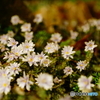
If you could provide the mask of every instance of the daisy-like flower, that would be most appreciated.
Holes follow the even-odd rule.
[[[6,95],[9,91],[10,93],[11,88],[10,84],[10,80],[6,77],[5,78],[1,77],[0,78],[0,94],[5,93]]]
[[[41,14],[38,14],[34,17],[36,18],[32,21],[38,24],[42,22],[43,20],[43,18]]]
[[[73,30],[70,31],[71,39],[76,39],[77,35],[78,37],[78,32],[74,32]]]
[[[37,66],[38,66],[37,62],[39,62],[38,56],[34,53],[36,52],[31,53],[33,54],[28,53],[26,57],[25,55],[24,59],[23,57],[22,60],[29,63],[29,66],[32,66],[33,64]]]
[[[13,79],[10,74],[7,70],[7,68],[5,69],[1,68],[3,69],[0,69],[0,78],[8,78],[9,80]]]
[[[91,85],[92,77],[91,75],[88,79],[87,77],[82,75],[78,80],[78,84],[79,88],[82,92],[90,92],[91,91],[91,87],[95,86],[92,84]]]
[[[53,35],[52,33],[50,40],[56,43],[59,43],[62,39],[62,37],[60,33],[54,33]]]
[[[5,52],[4,58],[2,59],[7,59],[7,63],[8,62],[12,61],[15,57],[15,55],[13,53],[9,52]]]
[[[92,41],[86,42],[85,41],[86,46],[85,47],[85,51],[89,51],[93,52],[93,49],[98,46],[94,44],[94,41],[90,40]]]
[[[60,46],[56,43],[52,43],[54,42],[50,43],[47,43],[46,47],[45,48],[45,52],[49,53],[53,53],[57,51],[58,51],[59,47]]]
[[[25,53],[27,53],[35,50],[34,49],[33,47],[36,45],[31,41],[32,40],[28,41],[27,40],[21,44],[22,48],[22,52]]]
[[[23,90],[25,86],[27,90],[30,91],[30,85],[34,84],[33,83],[33,82],[29,80],[29,75],[25,75],[25,72],[23,72],[23,77],[21,77],[17,79],[17,83],[19,86],[19,88],[20,86]]]
[[[31,31],[31,24],[30,23],[26,23],[22,25],[21,28],[22,33],[23,32],[26,32],[29,31],[27,32]]]
[[[45,58],[46,59],[41,60],[40,65],[45,66],[43,67],[48,67],[50,65],[51,61],[49,59]]]
[[[9,36],[7,34],[5,35],[6,34],[0,36],[0,42],[3,44],[7,44]]]
[[[14,77],[17,73],[18,75],[21,70],[19,66],[21,65],[15,62],[13,63],[11,63],[10,66],[7,66],[7,71],[11,74],[9,75],[14,75]]]
[[[79,61],[77,64],[76,68],[80,70],[80,71],[84,70],[88,63],[88,61],[87,63],[85,59],[84,61]]]
[[[46,56],[42,51],[39,55],[39,52],[37,55],[40,63],[42,63],[42,60],[47,58],[49,56]]]
[[[41,87],[44,88],[46,90],[52,89],[53,83],[53,76],[46,73],[40,73],[37,77],[36,79],[35,77],[36,82],[40,88]]]
[[[32,40],[33,36],[33,32],[25,32],[25,40],[29,40],[27,41]]]
[[[17,40],[16,42],[14,38],[9,38],[7,45],[9,47],[16,46],[18,44]]]
[[[22,53],[23,55],[23,50],[22,52],[23,49],[21,45],[17,46],[13,46],[11,49],[11,54],[13,54],[15,59],[16,59],[21,56]]]
[[[64,46],[63,50],[62,51],[62,56],[66,59],[73,58],[72,54],[74,54],[76,52],[71,50],[73,50],[73,47],[69,46]]]
[[[14,26],[15,25],[19,24],[20,20],[20,19],[18,15],[15,15],[11,17],[11,22]]]
[[[64,71],[63,69],[64,73],[64,74],[69,75],[71,75],[73,71],[71,67],[67,66],[68,67],[65,67]]]

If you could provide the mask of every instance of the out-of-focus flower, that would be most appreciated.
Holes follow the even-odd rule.
[[[9,75],[14,75],[14,77],[17,73],[18,75],[21,70],[19,66],[21,65],[15,62],[13,63],[11,63],[10,66],[7,66],[7,71],[11,74]]]
[[[71,67],[67,66],[66,68],[65,66],[64,73],[67,75],[71,75],[73,71]]]
[[[25,32],[25,40],[29,40],[27,41],[32,40],[33,36],[33,32]]]
[[[77,64],[76,68],[80,70],[80,71],[84,70],[88,63],[88,61],[87,63],[85,59],[84,61],[79,61]]]
[[[53,76],[46,73],[40,73],[35,80],[37,81],[35,82],[39,85],[38,86],[43,88],[47,90],[52,89],[53,83]]]
[[[88,21],[91,27],[92,26],[97,26],[97,20],[95,19],[89,19]]]
[[[4,34],[0,36],[0,41],[1,43],[6,45],[8,42],[8,38],[10,37],[6,34]]]
[[[86,42],[85,41],[86,46],[85,47],[85,51],[89,51],[93,52],[93,50],[96,46],[97,48],[97,45],[94,45],[94,41],[90,40],[92,41]]]
[[[69,95],[65,95],[65,96],[60,98],[59,100],[72,100],[70,96]]]
[[[59,83],[63,80],[59,79],[57,78],[59,77],[55,77],[54,79],[54,83]]]
[[[2,52],[6,50],[8,50],[8,48],[6,48],[6,46],[4,44],[0,43],[0,51]]]
[[[66,59],[73,58],[72,54],[74,54],[76,52],[71,50],[73,50],[73,47],[69,46],[64,46],[63,50],[62,51],[62,56]]]
[[[36,18],[32,21],[38,24],[42,22],[43,20],[43,18],[41,14],[38,14],[34,17]]]
[[[6,94],[11,90],[10,81],[7,77],[3,78],[1,76],[0,81],[0,94],[5,93]]]
[[[87,77],[82,75],[78,80],[78,84],[79,88],[82,92],[90,92],[91,91],[91,87],[95,86],[92,84],[91,85],[92,77],[91,75],[88,79]]]
[[[25,72],[23,72],[23,77],[21,77],[17,79],[17,83],[19,86],[19,88],[20,86],[23,90],[25,86],[27,90],[30,91],[30,85],[34,84],[33,83],[33,82],[29,80],[29,75],[25,75]]]
[[[50,43],[47,43],[46,47],[45,48],[45,52],[49,53],[53,53],[57,51],[58,51],[59,47],[60,46],[56,43],[52,43],[54,42]]]
[[[84,32],[88,32],[90,29],[90,25],[87,23],[83,25],[82,24],[81,28],[83,31]]]
[[[23,32],[27,32],[31,31],[31,24],[30,23],[26,23],[22,25],[21,28],[22,33]]]
[[[11,22],[14,26],[15,25],[19,24],[20,20],[20,19],[18,15],[15,15],[11,17]]]
[[[54,33],[53,35],[52,33],[50,40],[56,43],[59,43],[62,39],[62,37],[60,33]]]
[[[14,38],[15,33],[14,32],[10,30],[10,31],[7,32],[7,35],[12,38],[13,36]]]
[[[72,31],[74,30],[70,30],[71,39],[76,39],[76,37],[77,37],[79,33],[77,32]]]

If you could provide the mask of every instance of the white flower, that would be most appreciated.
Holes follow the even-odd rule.
[[[36,18],[32,21],[36,23],[37,23],[37,24],[42,22],[43,20],[43,18],[41,14],[38,14],[34,17]]]
[[[22,50],[22,46],[20,45],[18,46],[14,46],[11,48],[11,52],[14,56],[15,60],[16,59],[22,55],[20,54],[23,54]]]
[[[94,41],[90,40],[92,41],[86,42],[85,41],[86,46],[85,47],[85,51],[89,51],[93,52],[93,50],[96,46],[97,48],[97,45],[94,45]]]
[[[2,59],[8,59],[7,62],[8,62],[12,61],[15,57],[15,55],[14,54],[9,52],[5,52],[4,58]]]
[[[17,73],[18,75],[21,70],[19,66],[21,65],[15,62],[13,63],[11,63],[10,66],[7,66],[7,71],[11,74],[9,75],[14,75],[14,77]]]
[[[37,82],[38,86],[43,88],[47,90],[50,89],[52,89],[53,83],[53,76],[46,73],[41,73],[37,76],[36,80],[36,84]]]
[[[82,26],[81,27],[83,31],[84,32],[88,32],[90,29],[90,27],[88,23],[87,23]]]
[[[19,24],[20,20],[20,19],[18,15],[15,15],[11,17],[11,22],[14,26],[15,25]]]
[[[3,93],[7,94],[11,89],[10,84],[10,80],[6,77],[4,78],[0,78],[0,94]]]
[[[85,59],[84,61],[79,61],[77,64],[76,68],[80,70],[80,71],[84,70],[88,63],[88,61],[87,63]]]
[[[66,68],[65,66],[64,73],[67,75],[71,75],[73,71],[71,67],[67,66]]]
[[[0,42],[3,44],[7,44],[9,36],[7,34],[5,35],[6,34],[0,36]]]
[[[71,39],[76,39],[77,35],[78,37],[78,32],[74,32],[73,30],[70,31]]]
[[[72,54],[74,54],[76,52],[71,50],[73,50],[73,47],[69,46],[64,46],[63,50],[62,51],[62,56],[66,59],[73,58]]]
[[[9,38],[8,41],[7,46],[9,47],[16,46],[18,44],[17,40],[16,42],[14,38]]]
[[[92,77],[91,75],[88,79],[87,77],[82,75],[78,80],[78,84],[79,88],[82,92],[90,92],[91,91],[91,87],[95,86],[92,84],[91,85]]]
[[[45,58],[46,59],[41,60],[40,65],[44,65],[42,66],[47,67],[50,65],[51,61],[50,60]]]
[[[25,40],[32,40],[33,36],[33,32],[25,32]]]
[[[21,77],[17,79],[17,83],[19,86],[20,87],[23,89],[25,86],[27,90],[30,91],[30,85],[34,84],[33,83],[33,82],[29,80],[29,75],[25,75],[25,71],[23,74],[23,77]]]
[[[46,56],[42,51],[39,55],[39,52],[37,55],[40,63],[42,63],[42,60],[47,58],[49,56]]]
[[[22,32],[26,32],[31,30],[31,24],[30,23],[26,23],[21,26],[21,30]]]
[[[34,48],[32,48],[36,45],[31,41],[32,40],[28,41],[27,40],[21,44],[22,48],[22,51],[23,53],[27,53],[31,51],[34,51]]]
[[[56,43],[59,43],[62,39],[62,38],[61,34],[57,33],[53,33],[55,34],[52,34],[50,40]]]
[[[22,60],[29,63],[29,66],[32,66],[33,64],[37,66],[38,65],[37,62],[39,62],[38,56],[34,53],[36,52],[31,53],[33,54],[28,53],[26,57],[25,55],[24,59],[23,57]]]
[[[56,43],[52,43],[54,42],[50,43],[47,43],[46,47],[45,48],[45,52],[49,53],[53,53],[57,51],[58,51],[59,47],[60,46]]]

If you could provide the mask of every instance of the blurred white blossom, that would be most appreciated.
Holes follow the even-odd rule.
[[[89,76],[88,78],[85,76],[81,75],[81,76],[78,80],[78,84],[79,90],[81,90],[83,92],[90,92],[91,91],[91,87],[95,86],[92,84],[91,85],[92,77],[93,76]]]
[[[53,83],[53,76],[46,73],[40,73],[35,80],[37,81],[35,82],[39,85],[37,86],[44,88],[46,90],[52,89]]]

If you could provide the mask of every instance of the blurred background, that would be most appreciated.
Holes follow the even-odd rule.
[[[64,28],[71,29],[75,28],[76,25],[80,25],[84,23],[87,20],[91,18],[100,18],[100,0],[1,0],[0,3],[0,26],[3,28],[10,24],[10,20],[11,16],[16,15],[20,15],[18,16],[25,20],[32,23],[35,15],[37,14],[41,14],[43,16],[43,20],[47,30],[51,32],[55,31],[54,30],[53,27],[57,27]]]

